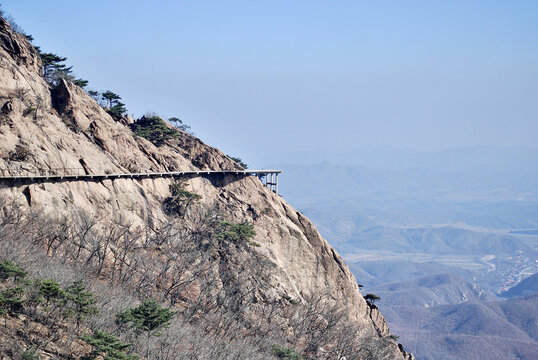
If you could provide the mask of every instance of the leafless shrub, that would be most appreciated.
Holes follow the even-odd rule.
[[[25,117],[31,115],[35,121],[42,117],[38,114],[42,113],[45,107],[46,101],[41,95],[30,96],[30,90],[27,88],[22,88],[18,87],[10,91],[6,97],[9,99],[16,99],[23,103],[26,107],[23,111],[22,115]]]
[[[29,89],[25,88],[19,88],[19,87],[10,91],[10,93],[8,97],[12,99],[17,99],[23,102],[27,99],[27,96],[29,92]]]
[[[31,153],[28,146],[21,143],[20,143],[16,145],[14,150],[12,150],[9,154],[9,159],[12,161],[26,161],[31,155]]]
[[[34,122],[42,117],[38,114],[43,111],[45,104],[45,100],[42,96],[36,95],[35,99],[33,100],[32,104],[29,108],[33,110],[31,112],[33,115]]]
[[[8,22],[10,26],[13,31],[20,34],[25,35],[25,33],[21,26],[17,23],[16,22],[12,15],[5,13],[6,12],[0,10],[1,11],[0,16],[1,16]]]

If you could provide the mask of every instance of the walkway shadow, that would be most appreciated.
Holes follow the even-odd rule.
[[[252,175],[246,174],[227,174],[211,173],[209,174],[200,172],[200,174],[162,175],[135,176],[130,178],[122,177],[121,179],[141,180],[144,179],[171,178],[177,180],[188,180],[200,177],[204,178],[210,181],[213,186],[218,187],[222,187],[245,178]],[[18,178],[12,179],[6,178],[0,179],[0,189],[2,188],[26,186],[31,184],[42,183],[60,183],[77,181],[92,182],[101,182],[105,180],[109,180],[113,181],[119,179],[113,176],[108,177],[104,176],[96,176],[92,177],[88,176],[82,176],[78,179],[68,178],[70,177],[60,178],[42,179],[30,178]]]
[[[206,179],[210,181],[213,186],[218,187],[223,187],[235,182],[243,179],[251,175],[246,174],[219,174],[214,173],[210,174],[201,174],[196,176],[201,176]]]

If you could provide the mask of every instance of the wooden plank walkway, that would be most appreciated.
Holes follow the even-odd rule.
[[[60,174],[56,173],[49,173],[49,170],[45,171],[39,171],[32,173],[22,170],[21,171],[9,169],[0,169],[0,181],[3,180],[34,182],[47,181],[96,181],[109,179],[113,180],[118,179],[133,179],[156,178],[175,178],[191,175],[237,175],[265,177],[265,186],[278,194],[278,175],[282,173],[282,170],[271,169],[269,170],[204,170],[188,171],[166,172],[125,173],[107,174],[86,174],[84,168],[66,168],[64,169],[53,169],[52,172],[61,172]]]

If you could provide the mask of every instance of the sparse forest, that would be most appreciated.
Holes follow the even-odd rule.
[[[269,266],[249,247],[248,240],[253,231],[250,225],[225,222],[217,209],[200,206],[191,206],[186,217],[174,219],[158,228],[135,229],[116,223],[106,223],[75,209],[70,219],[46,217],[37,211],[24,213],[14,204],[2,202],[0,226],[0,306],[4,319],[0,339],[5,353],[20,358],[24,352],[35,354],[50,353],[51,343],[59,356],[77,348],[75,357],[122,359],[134,359],[138,356],[149,359],[265,359],[269,356],[287,359],[316,359],[322,354],[324,359],[374,359],[367,354],[377,354],[390,339],[376,339],[363,333],[362,329],[350,322],[338,304],[331,304],[329,293],[297,301],[283,293],[280,299],[260,302],[260,285],[270,272]],[[13,328],[24,328],[24,345]],[[42,336],[34,336],[38,328]]]

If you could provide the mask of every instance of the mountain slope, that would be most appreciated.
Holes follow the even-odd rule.
[[[538,355],[537,328],[537,321],[536,317],[538,301],[538,297],[534,295],[524,298],[519,298],[506,301],[469,302],[453,305],[444,305],[427,308],[404,306],[381,307],[391,323],[397,324],[393,329],[410,348],[419,355],[416,359],[534,359]],[[441,354],[438,350],[439,346],[443,346],[447,350]]]
[[[534,295],[502,301],[472,284],[468,283],[453,275],[447,274],[438,274],[419,278],[407,282],[382,285],[366,289],[381,297],[379,305],[389,320],[395,333],[401,335],[401,340],[409,346],[419,359],[534,359],[538,353],[538,328],[537,316],[538,296]],[[442,354],[437,353],[439,346],[448,349]]]
[[[513,298],[513,297],[529,295],[538,293],[538,273],[536,273],[523,280],[519,283],[506,291],[500,294],[500,296],[508,298]]]
[[[165,211],[163,204],[171,195],[171,186],[177,183],[172,179],[108,179],[96,181],[44,181],[0,182],[0,195],[5,202],[15,204],[25,213],[38,212],[41,225],[65,223],[66,234],[79,229],[74,226],[92,220],[92,231],[111,229],[137,234],[128,249],[126,237],[114,237],[111,243],[92,245],[93,238],[79,243],[69,237],[55,247],[50,244],[57,238],[45,235],[39,240],[39,231],[27,236],[28,241],[49,243],[50,254],[66,258],[75,263],[87,255],[86,263],[99,270],[94,275],[104,279],[117,274],[120,252],[131,265],[136,260],[145,269],[122,286],[139,293],[143,281],[146,296],[172,288],[169,282],[198,274],[189,287],[177,294],[182,303],[205,301],[215,311],[225,307],[218,302],[225,300],[227,315],[244,319],[234,321],[247,329],[253,318],[281,303],[283,298],[292,298],[304,305],[320,294],[326,294],[324,302],[338,306],[344,317],[360,329],[360,348],[378,358],[405,358],[392,339],[382,314],[367,305],[359,292],[355,279],[336,251],[323,239],[307,218],[265,187],[254,177],[217,175],[184,178],[186,190],[201,196],[200,204],[174,220]],[[0,123],[0,168],[24,175],[44,172],[58,174],[72,168],[92,174],[238,169],[238,165],[218,150],[180,130],[175,137],[157,145],[132,133],[129,119],[114,120],[80,88],[62,79],[52,90],[40,74],[40,59],[34,48],[19,34],[13,33],[5,21],[0,20],[0,97],[3,101]],[[220,221],[208,222],[213,217],[237,224],[253,224],[256,234],[251,243],[235,243],[202,226],[224,224]],[[159,269],[171,251],[179,251],[176,246],[186,228],[199,240],[184,243],[197,251],[198,256],[180,273],[169,272],[169,266],[177,271],[182,260],[180,254],[168,258],[166,268],[160,272],[146,264],[152,260]],[[323,346],[303,350],[307,353],[328,352],[333,344],[332,340]],[[245,306],[233,314],[233,298]],[[289,335],[287,342],[299,346],[301,340]],[[208,299],[202,299],[202,288],[208,290]],[[171,239],[166,237],[172,227],[176,232]],[[350,354],[348,358],[363,358],[358,354]],[[162,298],[179,306],[169,297]],[[272,319],[262,318],[264,324]],[[196,267],[205,263],[203,270]],[[58,230],[51,225],[51,232]]]

